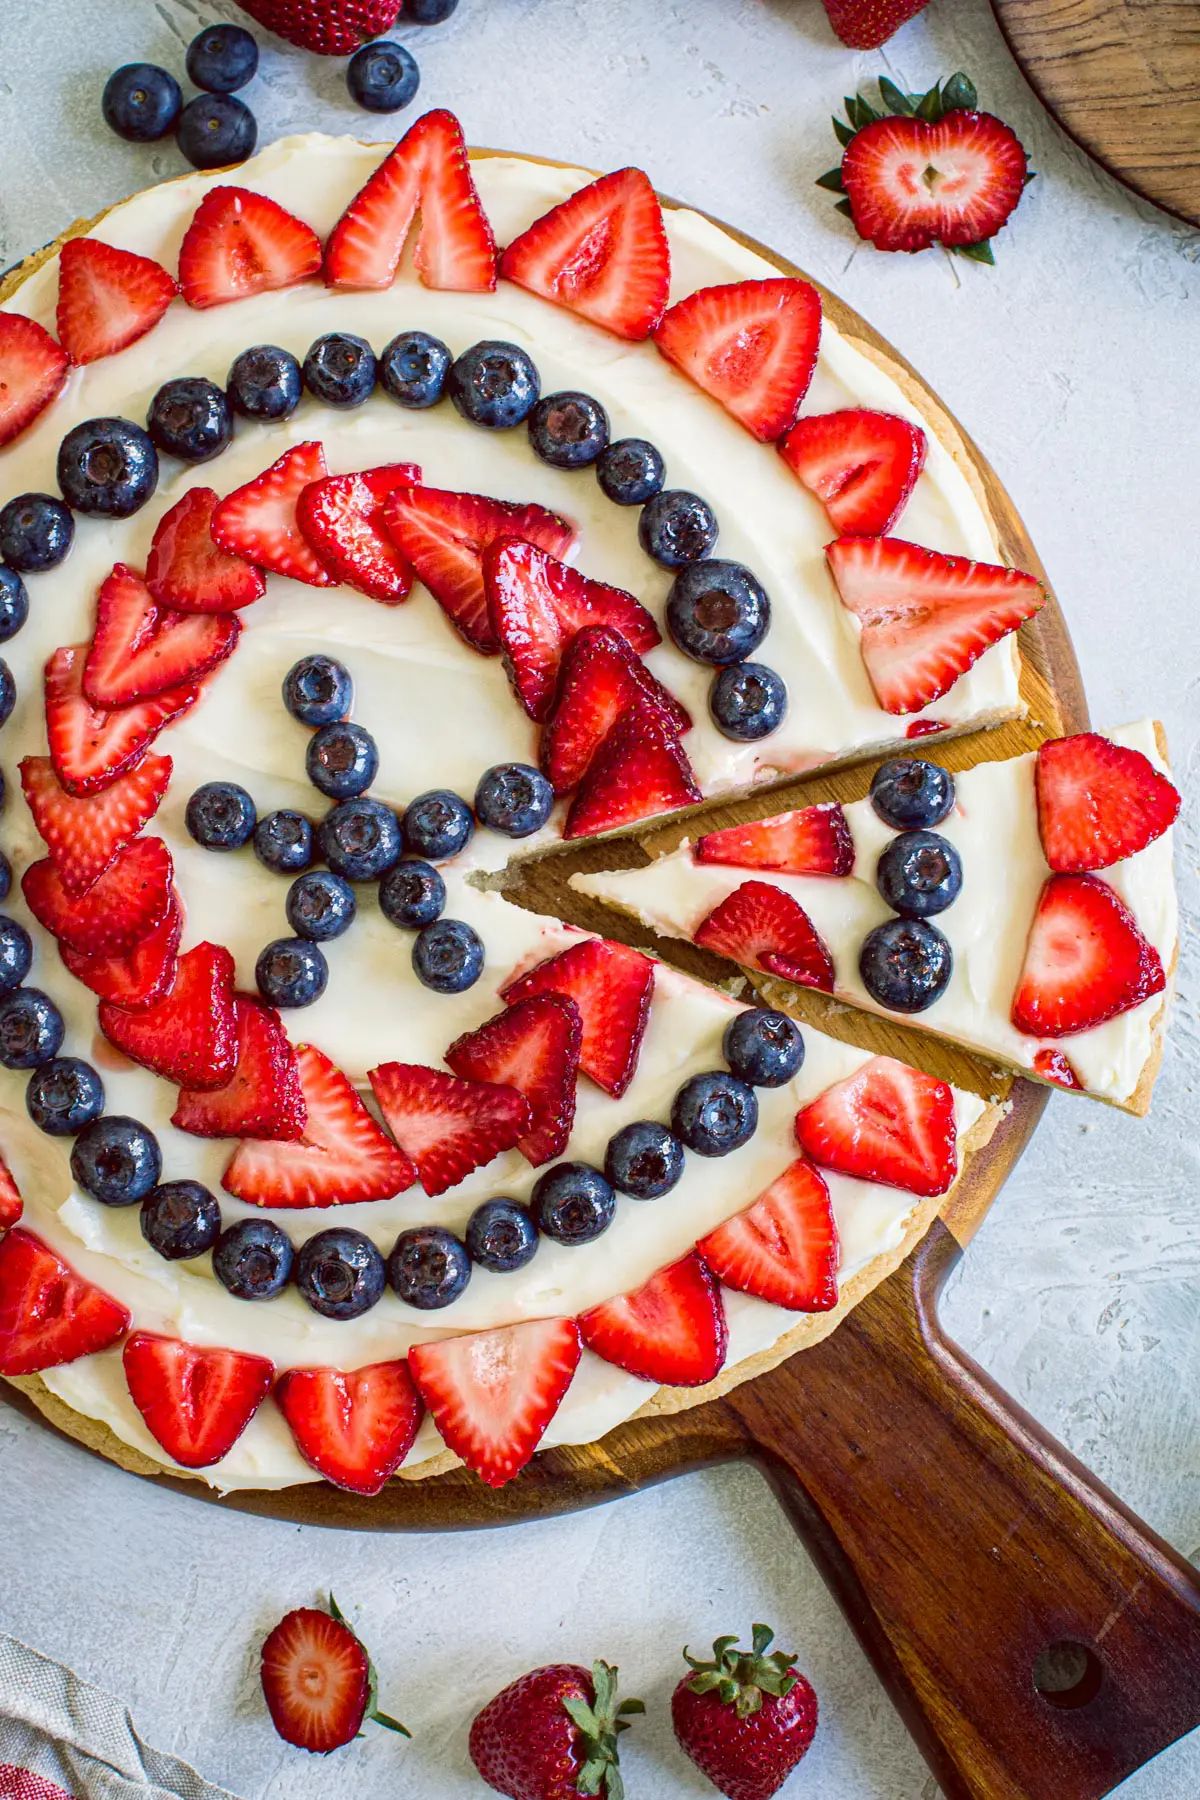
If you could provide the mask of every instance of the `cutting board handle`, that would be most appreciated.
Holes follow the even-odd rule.
[[[995,1386],[943,1333],[936,1316],[937,1292],[960,1250],[939,1223],[902,1269],[821,1344],[732,1393],[725,1402],[754,1440],[754,1454],[815,1558],[950,1800],[1096,1800],[1200,1721],[1200,1576]]]

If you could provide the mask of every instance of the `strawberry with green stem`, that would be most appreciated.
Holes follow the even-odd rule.
[[[408,1738],[412,1735],[405,1726],[377,1707],[377,1672],[364,1646],[349,1626],[331,1592],[328,1612],[308,1607],[291,1610],[271,1632],[262,1647],[261,1676],[264,1695],[275,1729],[287,1742],[316,1754],[325,1754],[355,1739],[367,1719]]]
[[[774,1633],[759,1622],[753,1625],[751,1650],[740,1649],[735,1635],[716,1639],[710,1661],[695,1660],[686,1649],[683,1654],[692,1671],[681,1679],[672,1695],[671,1710],[676,1739],[686,1754],[728,1800],[769,1800],[808,1751],[817,1727],[818,1708],[815,1690],[795,1667],[791,1654],[778,1651],[768,1654]]]
[[[580,1800],[584,1796],[603,1796],[605,1800],[623,1800],[624,1788],[619,1763],[619,1735],[628,1728],[630,1715],[644,1713],[644,1704],[635,1698],[616,1702],[618,1669],[598,1659],[590,1671],[580,1665],[560,1664],[539,1668],[509,1684],[485,1706],[472,1723],[469,1740],[470,1758],[485,1783],[514,1800]]]

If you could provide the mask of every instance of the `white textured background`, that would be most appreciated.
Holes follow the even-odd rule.
[[[1200,1557],[1200,1425],[1197,858],[1196,780],[1200,732],[1196,528],[1200,510],[1200,236],[1123,192],[1062,137],[1024,85],[982,0],[937,0],[879,56],[857,57],[835,44],[816,0],[464,0],[448,26],[405,31],[424,73],[418,103],[455,107],[472,141],[612,167],[636,160],[663,189],[743,226],[837,289],[919,366],[981,444],[1016,497],[1074,630],[1096,723],[1115,724],[1153,711],[1166,722],[1181,784],[1194,795],[1180,845],[1185,934],[1172,1041],[1148,1123],[1059,1096],[945,1300],[949,1327],[1001,1382],[1182,1551]],[[442,1800],[481,1794],[465,1755],[469,1717],[506,1680],[542,1661],[610,1656],[653,1709],[626,1741],[631,1800],[711,1793],[674,1748],[664,1710],[680,1647],[769,1618],[818,1686],[825,1723],[790,1793],[830,1800],[934,1800],[935,1788],[839,1616],[755,1475],[736,1469],[693,1478],[580,1517],[474,1537],[370,1538],[260,1523],[151,1490],[0,1409],[0,1624],[128,1700],[144,1734],[254,1800],[344,1795]],[[0,267],[54,236],[65,224],[184,166],[173,147],[123,145],[101,126],[98,97],[107,72],[125,60],[163,61],[183,76],[183,46],[203,23],[239,15],[230,0],[0,0]],[[862,248],[812,180],[836,159],[827,117],[845,91],[884,69],[912,89],[961,67],[1022,137],[1039,176],[1001,239],[994,271],[928,253],[909,259]],[[377,1731],[327,1764],[287,1749],[270,1732],[256,1687],[255,1650],[269,1624],[331,1583],[377,1655],[386,1704],[418,1732],[408,1748]],[[263,141],[302,128],[386,135],[347,101],[341,66],[267,43],[251,102]],[[1129,1782],[1121,1800],[1184,1800],[1200,1791],[1200,1739],[1192,1739]]]

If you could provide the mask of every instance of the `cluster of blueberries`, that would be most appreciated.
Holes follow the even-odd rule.
[[[878,858],[876,877],[878,891],[897,917],[875,928],[864,940],[859,959],[860,974],[867,991],[878,1004],[895,1012],[914,1013],[926,1010],[944,993],[953,972],[953,953],[946,936],[929,920],[955,902],[962,888],[962,864],[957,850],[945,837],[929,828],[946,819],[956,803],[953,776],[939,766],[919,759],[894,758],[881,765],[873,779],[869,795],[878,817],[898,832]]]

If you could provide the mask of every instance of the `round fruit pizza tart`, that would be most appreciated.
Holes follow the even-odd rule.
[[[8,792],[0,867],[0,1370],[61,1426],[132,1469],[188,1471],[226,1491],[326,1479],[360,1494],[461,1461],[494,1486],[513,1478],[542,1444],[589,1442],[641,1410],[686,1407],[824,1335],[918,1239],[1000,1117],[998,1105],[788,1016],[797,983],[926,1028],[1018,1070],[1138,1110],[1152,1082],[1176,937],[1169,832],[1178,802],[1153,725],[1063,739],[955,777],[919,754],[925,739],[1024,716],[1019,628],[1046,599],[1035,575],[1005,565],[974,465],[941,409],[827,297],[697,213],[663,205],[638,169],[603,175],[466,150],[456,119],[434,111],[390,150],[316,136],[283,140],[231,174],[197,174],[138,194],[17,269],[0,309],[0,705]],[[864,802],[808,804],[718,829],[690,815],[645,869],[575,879],[620,908],[727,957],[762,989],[748,1006],[621,941],[586,934],[506,899],[506,870],[569,843],[660,828],[665,818],[867,754],[884,757]]]

